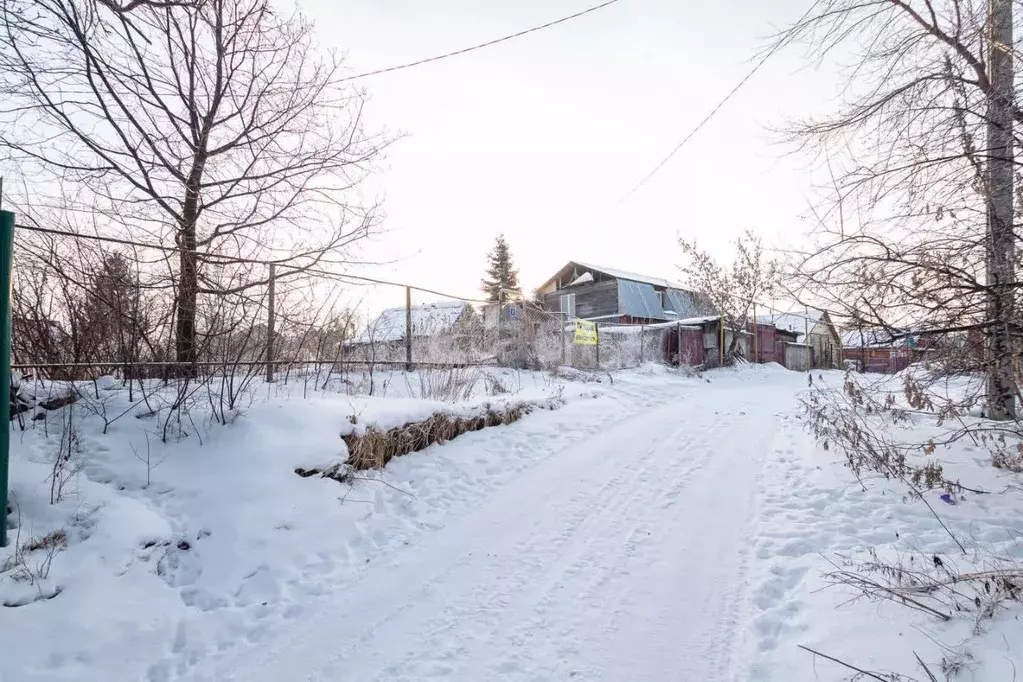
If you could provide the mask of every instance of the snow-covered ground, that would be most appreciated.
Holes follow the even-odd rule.
[[[895,605],[852,603],[841,587],[819,591],[836,555],[898,551],[910,542],[924,553],[949,552],[951,542],[924,504],[909,502],[894,484],[869,483],[866,491],[801,428],[797,402],[808,376],[768,365],[721,370],[690,378],[651,365],[596,382],[496,371],[454,404],[425,400],[422,380],[395,373],[374,378],[374,398],[309,389],[307,381],[277,387],[246,404],[226,426],[192,419],[165,445],[154,432],[153,417],[119,419],[104,432],[100,414],[83,415],[74,452],[80,471],[69,479],[62,502],[50,505],[50,473],[61,442],[67,407],[14,435],[12,484],[21,543],[63,529],[48,546],[25,553],[22,567],[0,574],[0,600],[21,606],[0,608],[0,680],[577,680],[788,681],[844,680],[852,671],[798,649],[801,644],[866,668],[899,671],[925,680],[914,653],[940,670],[941,643],[972,652],[957,680],[1012,680],[1014,666],[1023,673],[1023,630],[1014,611],[1001,612],[976,636],[968,617],[943,624]],[[558,410],[537,410],[512,425],[488,428],[392,461],[382,472],[361,472],[353,485],[292,473],[343,459],[341,432],[374,422],[387,427],[443,409],[469,411],[484,401],[524,400],[564,403]],[[1023,518],[1020,495],[973,496],[940,510],[949,525],[1010,555]],[[961,461],[988,484],[1020,484],[965,454]],[[106,387],[111,416],[127,399],[113,384]],[[841,384],[841,373],[825,373],[814,380]]]

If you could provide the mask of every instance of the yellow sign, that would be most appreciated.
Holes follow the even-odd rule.
[[[579,319],[575,319],[575,329],[573,343],[579,345],[583,345],[594,346],[598,344],[597,329],[596,323]]]

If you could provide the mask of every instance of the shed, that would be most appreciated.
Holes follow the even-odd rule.
[[[779,330],[795,333],[797,342],[807,345],[809,350],[809,360],[811,368],[838,368],[842,345],[842,341],[827,312],[811,308],[805,308],[784,313],[776,313],[757,316],[757,323],[772,325]]]

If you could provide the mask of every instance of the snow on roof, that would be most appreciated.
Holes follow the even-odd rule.
[[[703,316],[701,317],[697,317],[682,319],[672,322],[675,324],[686,326],[698,326],[709,323],[718,321],[720,316]]]
[[[462,315],[469,304],[461,301],[445,301],[418,305],[411,307],[413,336],[430,336],[451,329]],[[362,333],[356,340],[357,343],[387,342],[405,339],[406,325],[406,307],[397,307],[384,310]]]
[[[619,279],[622,279],[649,284],[662,287],[680,289],[683,287],[679,284],[665,279],[647,276],[615,268],[611,268],[577,261],[571,261],[577,265],[591,270],[595,270]]]
[[[891,331],[883,328],[869,328],[871,329],[853,330],[845,332],[841,335],[843,348],[872,348],[901,346],[906,343],[904,337],[897,338]],[[893,330],[895,334],[899,334],[898,330]]]
[[[590,283],[594,281],[592,273],[586,272],[575,279],[566,286],[570,286],[569,287],[585,283]]]
[[[778,329],[796,333],[800,337],[805,335],[809,329],[813,328],[822,316],[822,312],[814,309],[785,313],[777,313],[757,316],[757,323],[773,325]]]

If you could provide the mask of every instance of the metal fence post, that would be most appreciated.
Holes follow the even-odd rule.
[[[558,315],[558,322],[560,326],[559,331],[559,335],[561,343],[561,366],[566,366],[566,337],[567,317],[562,317],[563,313],[559,312]]]
[[[267,383],[273,383],[275,370],[274,364],[275,308],[275,290],[276,268],[275,263],[269,263],[268,297],[267,328],[266,351],[266,379]]]
[[[406,362],[406,372],[412,372],[412,336],[413,332],[412,311],[412,302],[411,287],[406,286],[406,319],[405,340]]]
[[[12,212],[0,211],[0,386],[6,387],[8,395],[3,397],[0,407],[0,420],[2,427],[0,434],[0,547],[7,546],[7,512],[9,473],[11,360],[11,304],[12,264],[15,217]]]
[[[723,368],[725,361],[725,329],[724,325],[725,321],[723,315],[719,317],[719,365]]]
[[[641,325],[640,342],[639,364],[642,365],[644,360],[644,353],[645,331],[645,325]]]
[[[596,368],[600,370],[600,344],[599,323],[594,322],[594,330],[596,342],[595,346],[596,360]]]

